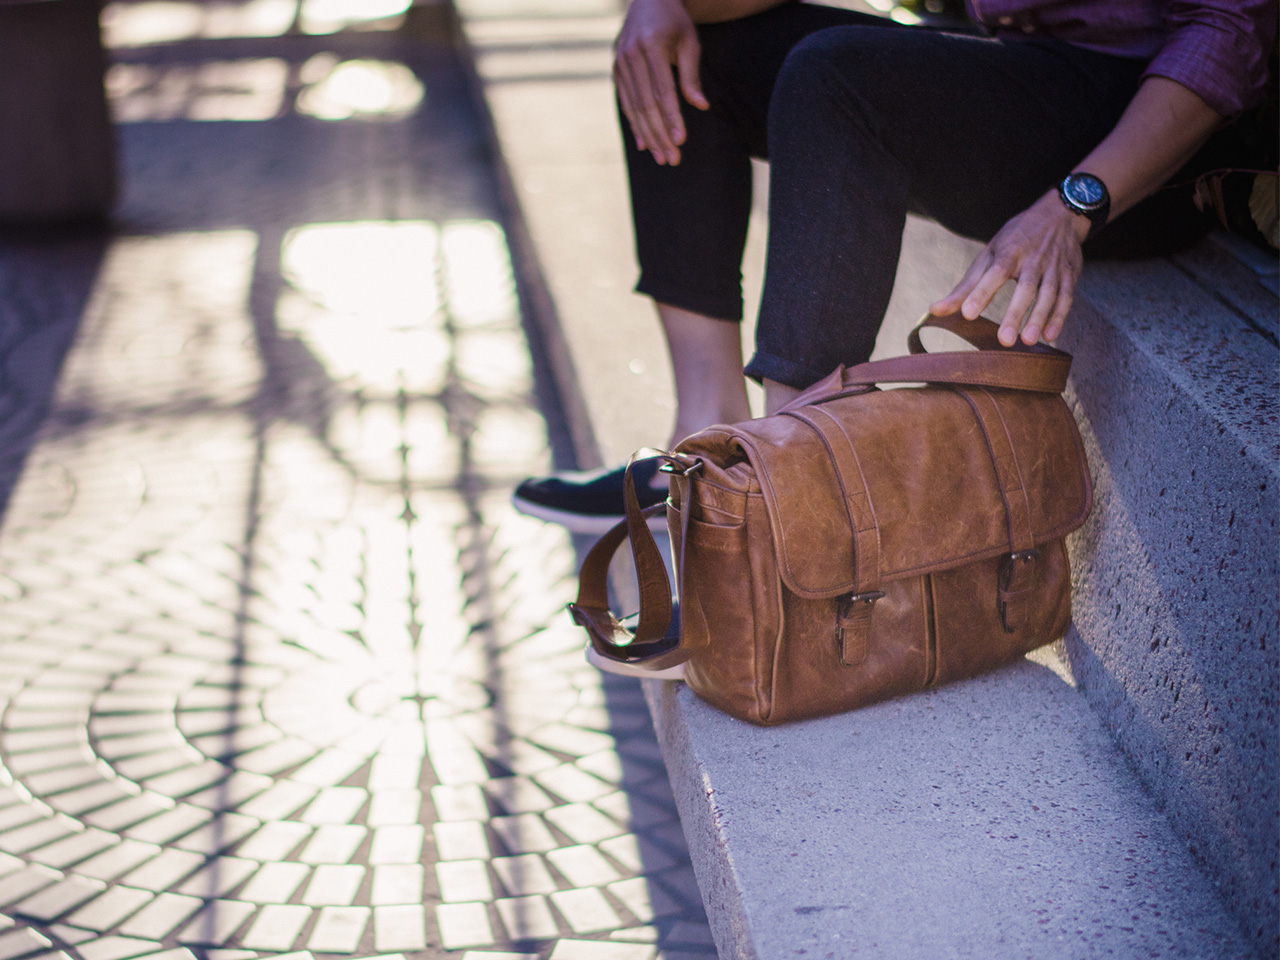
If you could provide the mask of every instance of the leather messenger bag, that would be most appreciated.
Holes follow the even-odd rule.
[[[927,318],[909,337],[911,355],[836,370],[774,416],[702,430],[663,456],[672,487],[665,509],[679,587],[674,603],[664,562],[645,520],[665,505],[641,511],[628,469],[626,520],[603,537],[583,563],[578,601],[569,608],[601,656],[660,669],[685,661],[685,680],[697,694],[737,718],[768,725],[840,712],[987,671],[1061,636],[1070,621],[1070,572],[1063,537],[1083,523],[1091,508],[1092,490],[1086,457],[1073,415],[1062,397],[1072,358],[1048,346],[1003,348],[993,322],[953,317]],[[640,607],[634,632],[609,609],[607,579],[611,556],[629,538],[639,583]],[[925,325],[949,330],[979,349],[926,354],[919,335]],[[882,391],[877,384],[914,384]]]

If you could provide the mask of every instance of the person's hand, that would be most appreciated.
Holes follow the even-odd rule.
[[[710,108],[699,81],[700,46],[693,21],[680,0],[633,0],[615,45],[614,77],[623,112],[630,124],[638,149],[650,151],[657,163],[676,165],[681,161],[679,148],[685,141],[686,133],[672,70],[674,64],[679,80],[679,93],[694,107],[704,110]]]
[[[1090,228],[1090,220],[1069,210],[1053,190],[1022,213],[1011,219],[983,249],[957,286],[946,297],[930,306],[931,314],[944,315],[959,312],[969,319],[978,318],[1007,279],[1017,279],[1016,289],[1000,326],[999,337],[1002,344],[1012,347],[1020,334],[1024,344],[1035,345],[1042,336],[1052,342],[1060,335],[1073,300],[1083,261],[1081,245]]]

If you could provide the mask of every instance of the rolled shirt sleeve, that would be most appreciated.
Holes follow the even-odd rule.
[[[1144,76],[1159,76],[1178,82],[1198,95],[1213,109],[1226,117],[1234,117],[1261,101],[1268,79],[1268,58],[1277,30],[1277,0],[1171,0],[1166,4],[1165,21],[1168,34],[1165,42],[1147,67]]]
[[[1145,75],[1166,77],[1188,87],[1222,115],[1232,118],[1260,102],[1267,84],[1268,59],[1277,31],[1277,0],[966,0],[972,17],[996,33],[1043,33],[1092,50],[1149,61]]]

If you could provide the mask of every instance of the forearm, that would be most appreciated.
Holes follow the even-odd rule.
[[[1192,157],[1224,119],[1202,99],[1177,82],[1161,77],[1150,77],[1141,86],[1114,129],[1075,169],[1093,174],[1106,184],[1111,197],[1110,218],[1114,218],[1156,190]]]
[[[959,284],[946,297],[931,306],[931,312],[942,314],[958,311],[970,318],[980,315],[1006,280],[1017,279],[1017,285],[1001,324],[1000,340],[1012,346],[1020,332],[1024,343],[1035,344],[1042,334],[1051,342],[1059,336],[1071,306],[1082,265],[1082,246],[1092,223],[1063,204],[1055,189],[1050,189],[1022,213],[1010,220],[981,252]],[[1110,216],[1114,218],[1158,188],[1193,155],[1224,119],[1196,94],[1172,80],[1153,76],[1144,82],[1111,133],[1074,168],[1100,177],[1111,195]]]
[[[735,20],[779,6],[792,0],[684,0],[684,5],[695,23],[711,23]]]

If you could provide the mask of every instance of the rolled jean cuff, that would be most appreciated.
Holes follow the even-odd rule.
[[[803,390],[820,380],[834,369],[834,365],[830,368],[819,370],[791,360],[757,350],[744,370],[745,375],[758,382],[768,379],[794,388]]]
[[[694,291],[672,284],[664,284],[660,281],[652,281],[642,275],[635,288],[637,293],[650,297],[656,302],[728,322],[741,323],[743,319],[743,300],[740,292],[721,293]]]

